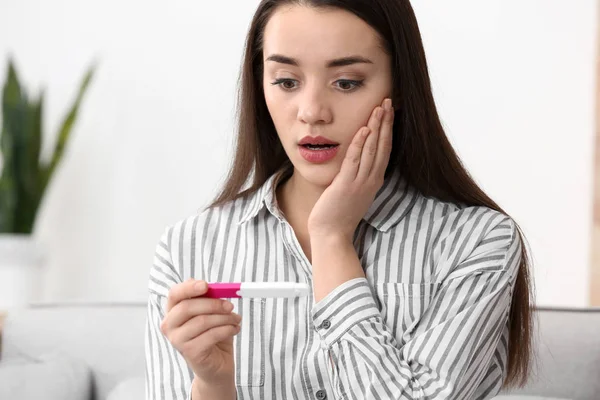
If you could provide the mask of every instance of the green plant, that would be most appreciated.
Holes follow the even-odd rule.
[[[94,73],[95,66],[91,66],[85,75],[80,85],[78,94],[70,110],[62,122],[50,161],[46,164],[39,159],[43,140],[42,127],[43,103],[44,95],[42,91],[37,99],[29,100],[24,88],[20,83],[12,60],[9,58],[7,78],[3,88],[2,101],[2,129],[0,139],[0,150],[2,154],[2,175],[0,175],[0,233],[31,234],[33,229],[38,209],[55,171],[61,160],[77,115],[80,103]]]

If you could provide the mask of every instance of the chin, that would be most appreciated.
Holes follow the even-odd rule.
[[[335,177],[340,171],[340,166],[334,163],[313,164],[309,163],[304,160],[301,160],[301,165],[297,165],[296,169],[305,180],[316,186],[319,186],[325,188],[329,186],[333,181]]]

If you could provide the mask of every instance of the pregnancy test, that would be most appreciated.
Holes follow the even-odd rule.
[[[240,283],[208,283],[208,291],[201,297],[216,298],[270,298],[274,297],[279,298],[285,298],[307,296],[310,292],[309,284],[292,282],[242,282]]]

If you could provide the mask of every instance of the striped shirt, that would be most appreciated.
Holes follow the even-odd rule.
[[[475,207],[445,202],[420,194],[397,172],[387,178],[355,232],[353,243],[366,277],[348,280],[315,304],[314,296],[295,298],[255,298],[231,299],[235,312],[242,316],[241,331],[234,339],[235,380],[238,400],[260,399],[489,399],[498,393],[507,371],[508,341],[508,318],[514,285],[520,261],[521,243],[514,223],[509,217],[485,207]],[[145,338],[147,399],[189,399],[193,373],[184,360],[160,331],[169,288],[190,278],[201,279],[211,282],[276,281],[312,282],[311,266],[289,224],[278,207],[275,194],[276,186],[290,175],[291,169],[282,169],[271,177],[256,192],[181,220],[166,228],[158,244],[150,272],[147,322]]]

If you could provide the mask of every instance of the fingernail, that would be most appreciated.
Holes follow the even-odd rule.
[[[379,119],[381,119],[383,115],[384,110],[382,108],[378,108],[376,112],[376,117]]]
[[[206,283],[203,281],[199,281],[194,284],[194,290],[201,292],[205,290],[206,288]]]
[[[389,98],[384,101],[384,107],[386,111],[391,111],[392,107],[391,98],[390,100]]]
[[[227,312],[228,312],[232,311],[234,307],[232,303],[227,301],[223,304],[223,309]]]

